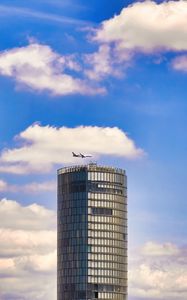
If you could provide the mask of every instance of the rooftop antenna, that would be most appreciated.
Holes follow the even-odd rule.
[[[89,163],[89,165],[97,165],[97,161],[90,160]]]

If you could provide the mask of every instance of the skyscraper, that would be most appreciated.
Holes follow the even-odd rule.
[[[127,188],[125,171],[116,168],[99,166],[93,163],[83,166],[75,166],[64,168],[58,170],[58,300],[73,300],[104,299],[127,300]]]

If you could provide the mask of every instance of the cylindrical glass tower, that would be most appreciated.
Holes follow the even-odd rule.
[[[95,164],[91,164],[84,166],[75,166],[58,170],[58,300],[75,300],[104,299],[127,300],[127,187],[125,171],[115,168],[98,166]]]

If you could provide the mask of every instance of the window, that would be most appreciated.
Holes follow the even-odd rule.
[[[103,208],[93,207],[91,209],[91,213],[94,215],[107,215],[111,216],[112,214],[112,209],[107,208]]]
[[[84,181],[73,181],[75,182],[71,182],[70,184],[63,184],[62,187],[62,193],[65,194],[70,193],[74,193],[85,192],[86,190],[86,185]]]
[[[123,233],[123,238],[126,242],[127,240],[127,234]]]
[[[86,291],[78,291],[77,294],[78,298],[81,299],[86,299]]]

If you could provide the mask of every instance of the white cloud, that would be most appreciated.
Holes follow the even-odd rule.
[[[106,77],[110,76],[115,77],[121,77],[125,69],[131,65],[131,61],[132,55],[129,51],[126,51],[122,53],[121,50],[119,53],[118,49],[114,48],[108,44],[101,44],[99,47],[98,51],[91,54],[84,55],[85,69],[84,73],[85,73],[87,77],[91,80],[95,80],[97,81],[102,80]]]
[[[33,249],[38,254],[43,254],[50,253],[54,250],[54,246],[56,242],[56,232],[52,230],[37,230],[37,224],[33,218],[33,226],[35,230],[27,230],[27,228],[19,229],[6,229],[4,228],[0,229],[1,244],[0,249],[1,250],[0,257],[9,257],[11,256],[18,257],[23,255],[28,256],[33,255]],[[14,222],[15,227],[19,226]],[[9,226],[8,225],[5,221],[5,226]],[[27,226],[29,225],[29,221],[26,225]],[[4,222],[4,217],[3,220]]]
[[[172,68],[178,71],[180,71],[187,72],[187,55],[181,55],[179,56],[174,59],[173,60],[171,64]]]
[[[4,180],[0,180],[0,192],[3,191],[7,190],[8,185],[7,184]]]
[[[129,50],[135,51],[136,50],[146,52],[151,52],[157,50],[169,50],[176,51],[187,50],[187,41],[186,37],[187,33],[187,2],[181,0],[179,1],[171,1],[163,2],[159,4],[152,1],[136,2],[123,9],[119,15],[117,15],[110,19],[103,22],[101,26],[95,33],[94,39],[100,43],[105,43],[107,44],[114,43],[119,52]]]
[[[171,243],[160,244],[152,242],[147,242],[142,249],[142,253],[145,255],[150,256],[173,256],[179,254],[179,248],[175,245]]]
[[[149,299],[157,299],[164,300],[168,299],[179,300],[183,300],[187,298],[187,271],[186,267],[187,261],[187,248],[178,246],[174,244],[168,242],[168,243],[161,244],[153,242],[147,242],[141,249],[137,249],[133,254],[131,252],[129,268],[129,290],[130,298],[134,299],[135,298],[140,300]]]
[[[57,252],[58,251],[54,250],[56,242],[56,239],[55,239],[53,247],[52,244],[52,240],[50,240],[50,244],[53,252],[50,252],[46,254],[40,254],[40,253],[36,248],[36,254],[28,256],[24,255],[26,256],[16,257],[14,260],[14,264],[18,266],[19,266],[19,268],[28,270],[36,272],[48,272],[55,271],[57,266],[56,261],[57,256]],[[27,247],[28,245],[28,240],[27,242]],[[23,254],[23,253],[24,252],[20,253]]]
[[[76,78],[65,71],[68,70],[78,71],[80,67],[75,60],[73,56],[61,56],[52,50],[49,46],[34,43],[25,47],[17,48],[10,50],[5,51],[0,53],[0,74],[4,76],[12,77],[19,83],[34,90],[39,91],[47,91],[54,95],[65,95],[78,93],[79,94],[95,94],[104,92],[104,88],[91,87],[87,81]]]
[[[20,205],[20,204],[15,201],[4,199],[0,201],[0,217],[3,228],[13,228],[16,230],[21,230],[19,229],[35,231],[33,230],[44,230],[48,229],[50,230],[54,229],[56,225],[55,218],[55,213],[43,207],[36,204],[33,204],[25,207]]]
[[[0,275],[1,279],[0,284],[0,299],[4,300],[7,299],[40,300],[56,300],[56,245],[57,241],[56,236],[56,213],[41,206],[34,204],[27,206],[23,206],[15,201],[4,199],[0,201],[0,217],[1,221],[0,230]]]
[[[102,45],[97,52],[90,54],[85,55],[85,62],[89,64],[90,64],[91,68],[85,70],[85,74],[91,79],[95,80],[99,80],[103,78],[103,77],[111,74],[112,72],[112,66],[110,58],[111,56],[110,51],[110,47],[106,45]]]
[[[15,193],[19,192],[28,193],[38,193],[54,191],[56,188],[56,183],[55,181],[37,182],[31,182],[23,185],[17,185],[8,183],[2,180],[0,180],[0,192],[6,191]]]
[[[78,58],[82,65],[80,65],[73,55],[62,56],[52,50],[49,46],[40,44],[33,42],[28,46],[0,52],[0,74],[14,78],[18,84],[25,86],[33,90],[50,92],[53,95],[60,96],[72,94],[78,94],[89,95],[106,93],[106,88],[98,86],[98,81],[102,80],[109,76],[114,76],[119,77],[132,63],[132,58],[136,52],[148,53],[187,50],[187,42],[186,38],[187,32],[187,2],[183,0],[177,1],[170,1],[159,3],[151,1],[136,2],[124,8],[121,13],[108,20],[102,22],[98,29],[90,28],[91,40],[98,43],[98,50],[90,54],[84,54]],[[20,10],[14,7],[13,11],[17,14],[21,13],[31,15],[36,13],[26,9]],[[43,15],[39,13],[38,17],[49,18],[57,18],[52,15]],[[0,6],[0,12],[8,12],[6,6]],[[176,68],[181,69],[180,63],[176,62]],[[187,69],[184,66],[183,70]]]
[[[144,154],[143,150],[136,147],[134,141],[127,136],[123,131],[116,127],[112,128],[106,127],[105,128],[101,127],[83,126],[72,128],[63,127],[59,128],[47,126],[42,126],[38,124],[29,127],[18,135],[17,139],[21,140],[23,145],[21,147],[12,149],[6,149],[1,153],[0,160],[1,164],[0,168],[0,172],[24,173],[35,172],[46,172],[51,170],[54,165],[58,165],[60,166],[74,162],[76,161],[72,156],[72,151],[77,152],[92,153],[94,157],[102,155],[110,155],[119,156],[130,159],[136,158],[141,156]],[[76,162],[81,162],[77,158]]]
[[[45,182],[33,182],[23,185],[18,186],[18,185],[14,187],[15,186],[12,186],[12,190],[18,192],[22,191],[26,193],[33,193],[48,192],[56,190],[56,182],[54,181],[47,181]]]
[[[119,15],[116,15],[110,19],[103,21],[97,29],[90,29],[90,39],[98,44],[98,51],[84,56],[85,68],[84,72],[89,79],[97,81],[102,80],[109,76],[118,77],[122,75],[127,69],[133,65],[133,58],[137,52],[146,54],[157,53],[157,55],[164,52],[173,51],[178,52],[183,50],[187,50],[187,42],[186,38],[187,32],[187,2],[180,0],[178,1],[170,1],[159,3],[152,1],[148,1],[136,2],[128,6],[123,8]],[[184,57],[173,62],[175,69],[186,70],[186,65],[185,59]],[[160,58],[154,61],[156,63],[160,63]],[[182,67],[183,62],[185,65]]]
[[[97,52],[90,54],[85,55],[85,62],[91,66],[87,69],[85,69],[85,74],[92,80],[100,80],[107,76],[113,75],[114,76],[118,76],[120,75],[119,71],[115,68],[113,67],[114,63],[115,62],[111,59],[112,53],[111,54],[111,49],[112,48],[107,45],[101,45],[99,48],[98,52]]]

